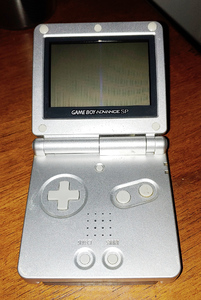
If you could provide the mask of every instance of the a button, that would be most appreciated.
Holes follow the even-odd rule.
[[[95,256],[92,250],[88,248],[80,248],[75,254],[75,263],[77,266],[78,267],[82,269],[88,269],[92,267],[94,265],[95,261]]]
[[[116,200],[120,203],[122,204],[126,204],[130,201],[131,197],[128,191],[124,190],[122,190],[118,192],[116,196]]]
[[[123,261],[123,257],[122,252],[118,249],[113,247],[106,250],[103,255],[103,263],[105,266],[106,267],[110,269],[116,269],[120,267]]]
[[[148,184],[142,184],[139,189],[139,192],[142,197],[148,198],[153,195],[153,191],[154,193],[152,186]]]
[[[79,191],[77,190],[70,190],[70,183],[67,181],[61,181],[59,186],[59,190],[55,191],[49,191],[48,194],[48,200],[57,200],[58,202],[57,209],[60,210],[66,210],[68,209],[69,201],[72,200],[78,200],[79,198]]]

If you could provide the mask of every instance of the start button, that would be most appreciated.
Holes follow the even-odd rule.
[[[103,263],[107,268],[111,269],[115,269],[119,268],[122,264],[123,260],[123,256],[121,251],[118,248],[112,247],[106,250],[103,255]]]

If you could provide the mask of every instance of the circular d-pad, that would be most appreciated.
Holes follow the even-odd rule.
[[[60,174],[49,179],[44,183],[39,192],[40,196],[40,201],[42,209],[49,215],[53,217],[61,218],[65,218],[74,215],[80,211],[84,206],[86,202],[87,198],[87,192],[83,182],[79,177],[69,174]]]

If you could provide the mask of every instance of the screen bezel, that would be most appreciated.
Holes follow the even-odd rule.
[[[82,119],[87,118],[91,119],[102,118],[129,118],[152,117],[157,117],[157,99],[156,76],[156,70],[155,47],[154,36],[150,35],[136,36],[106,36],[95,37],[49,37],[45,38],[44,57],[44,119],[67,119],[71,118]],[[51,107],[51,59],[51,45],[60,44],[58,45],[67,44],[80,44],[99,43],[100,39],[104,43],[139,43],[143,42],[148,43],[149,78],[150,105],[108,106],[90,106],[58,107]],[[93,112],[97,112],[92,114],[86,112]]]
[[[167,122],[165,70],[163,31],[161,24],[157,22],[142,21],[144,22],[125,22],[103,23],[88,23],[46,24],[38,25],[34,31],[33,69],[32,108],[32,131],[36,136],[53,137],[78,136],[118,135],[152,135],[165,133],[167,129]],[[45,55],[45,42],[47,38],[80,38],[87,39],[92,37],[98,39],[103,36],[108,38],[113,37],[118,38],[124,36],[124,38],[146,36],[152,36],[154,40],[156,68],[156,96],[157,116],[127,117],[111,117],[111,113],[107,118],[91,118],[89,115],[84,118],[44,118],[45,92],[44,83],[45,77],[44,73]]]

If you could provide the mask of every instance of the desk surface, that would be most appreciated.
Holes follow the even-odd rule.
[[[48,22],[88,22],[154,20],[165,22],[169,28],[169,45],[167,49],[169,53],[169,76],[170,126],[167,136],[170,141],[169,158],[180,240],[183,265],[183,270],[180,276],[175,282],[167,284],[158,283],[152,286],[137,285],[113,286],[60,286],[32,285],[27,283],[17,274],[17,267],[21,236],[33,156],[31,144],[34,138],[31,132],[31,100],[32,78],[32,45],[33,29],[14,31],[0,30],[0,110],[1,120],[0,124],[1,146],[0,150],[1,156],[0,189],[1,193],[0,210],[1,241],[0,246],[1,269],[0,299],[51,299],[102,299],[201,299],[201,286],[200,282],[201,272],[201,181],[200,136],[201,114],[201,55],[149,3],[144,0],[105,1],[79,0],[58,0],[58,6],[54,15]]]

